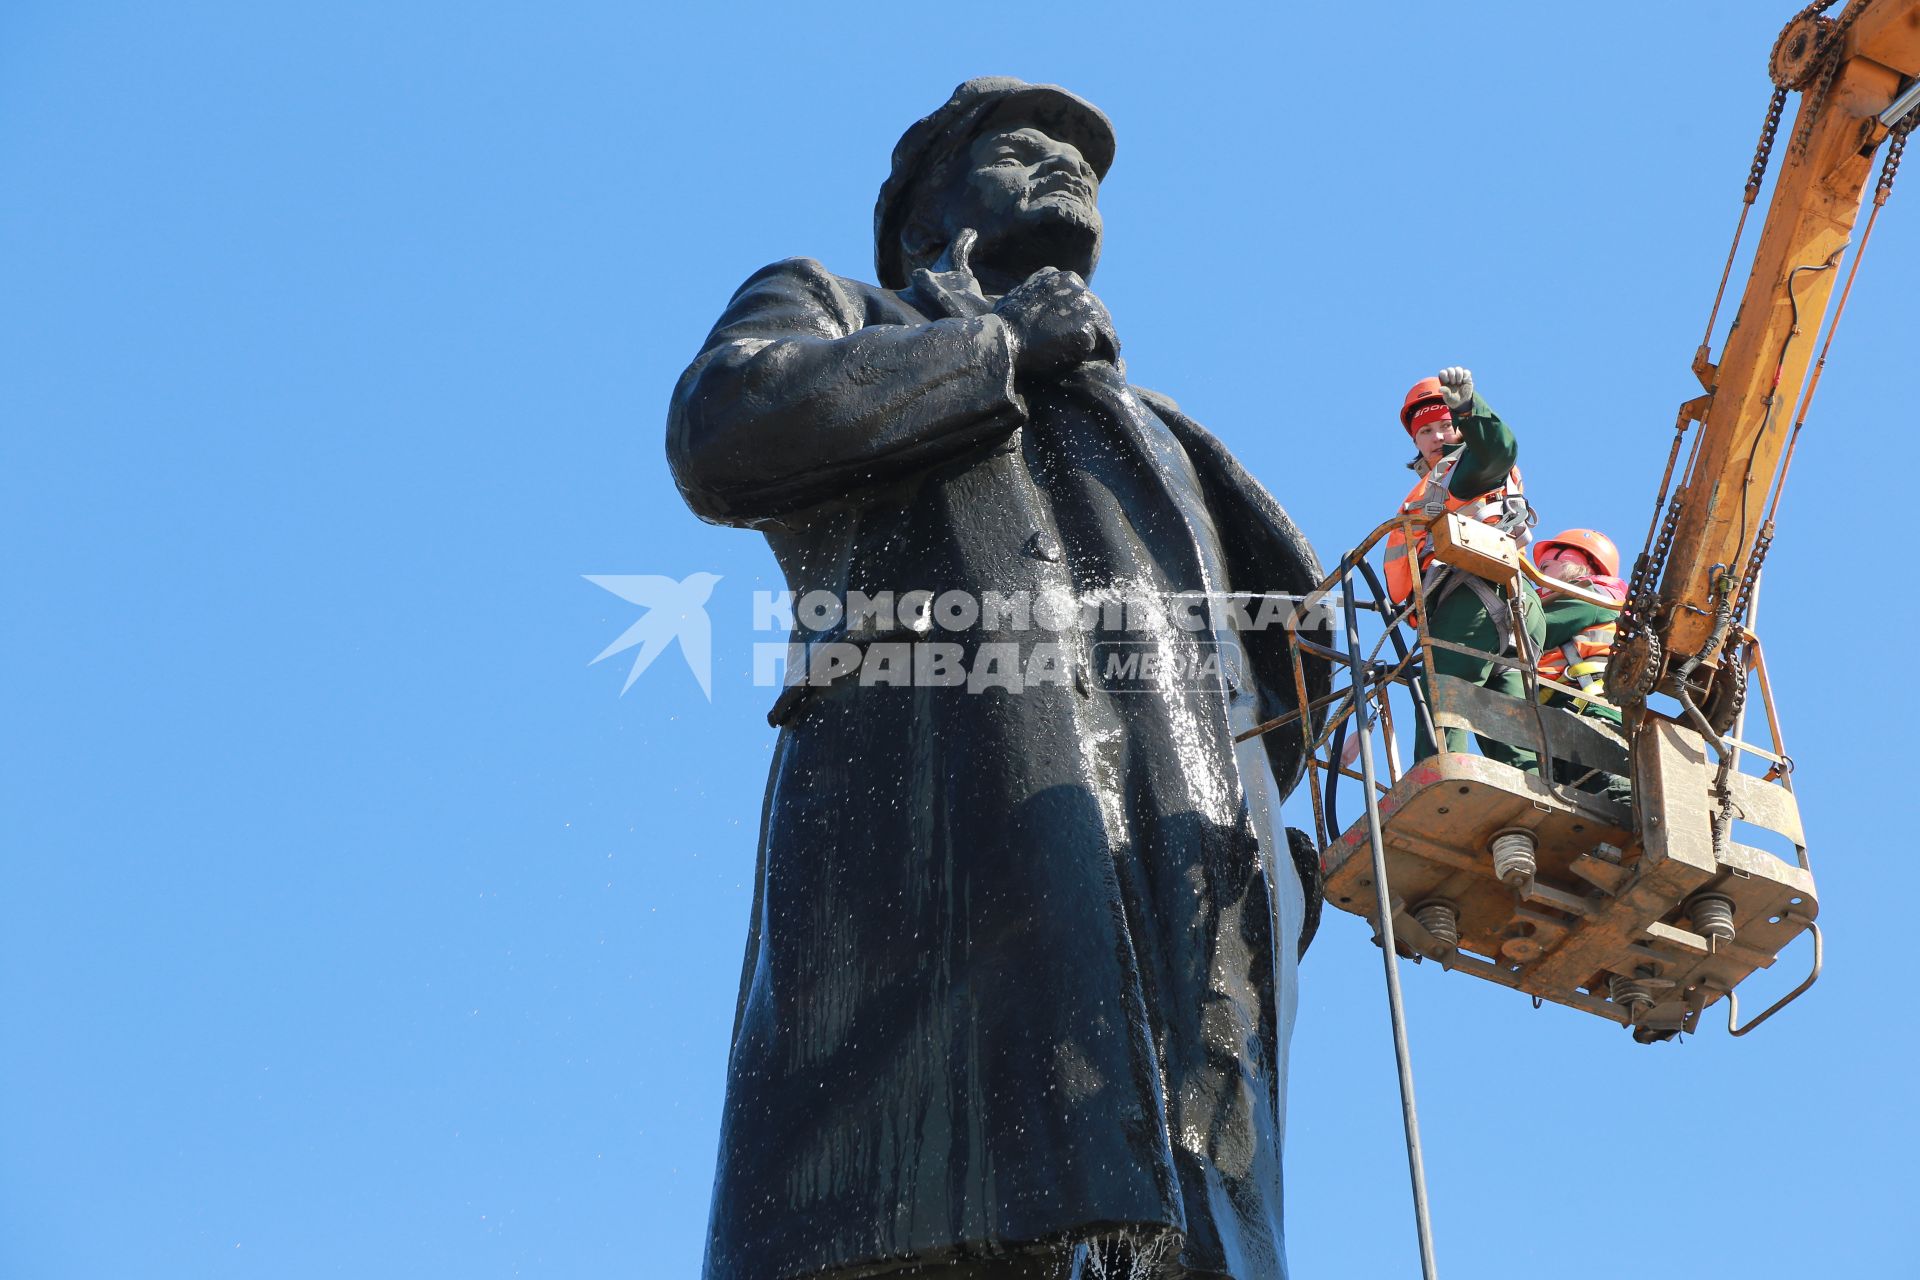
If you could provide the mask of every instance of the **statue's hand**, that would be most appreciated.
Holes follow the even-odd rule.
[[[1015,342],[1015,371],[1030,376],[1054,373],[1090,360],[1117,361],[1119,346],[1110,315],[1082,278],[1073,272],[1047,268],[1034,274],[1000,299],[993,310],[1008,326]]]

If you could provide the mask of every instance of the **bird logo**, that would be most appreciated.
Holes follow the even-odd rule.
[[[621,692],[622,696],[675,639],[679,640],[682,654],[707,699],[711,702],[711,625],[705,606],[721,576],[708,572],[696,572],[679,581],[660,575],[583,575],[588,581],[647,611],[588,664],[592,665],[635,646],[639,649]]]

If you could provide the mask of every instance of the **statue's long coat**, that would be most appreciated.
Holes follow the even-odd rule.
[[[1072,679],[1018,692],[863,686],[856,677],[782,695],[729,1076],[707,1262],[708,1280],[783,1280],[901,1261],[989,1255],[1032,1241],[1171,1238],[1195,1274],[1279,1280],[1285,1059],[1303,895],[1286,844],[1261,835],[1261,818],[1299,778],[1298,731],[1267,734],[1271,779],[1256,748],[1235,749],[1230,728],[1295,705],[1293,673],[1278,629],[1237,637],[1249,658],[1244,675],[1192,689],[1112,692],[1088,670],[1095,637],[1081,637]],[[741,289],[674,393],[667,448],[682,494],[702,518],[762,529],[794,590],[1071,591],[1082,599],[1125,590],[1304,592],[1319,575],[1311,550],[1282,510],[1203,429],[1105,363],[1084,365],[1055,386],[1016,385],[1007,332],[965,272],[918,272],[907,291],[880,290],[795,259],[764,269]]]

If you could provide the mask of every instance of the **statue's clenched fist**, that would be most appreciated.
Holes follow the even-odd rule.
[[[1037,272],[1001,298],[993,310],[1007,324],[1014,340],[1015,371],[1028,376],[1049,374],[1091,360],[1115,361],[1120,347],[1108,311],[1077,273],[1049,268]]]

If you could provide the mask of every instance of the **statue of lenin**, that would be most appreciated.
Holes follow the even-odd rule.
[[[1303,766],[1298,726],[1235,745],[1236,733],[1299,706],[1283,627],[1249,627],[1247,610],[1213,610],[1198,639],[1231,659],[1202,677],[1113,683],[1099,664],[1116,642],[1158,651],[1196,638],[1152,609],[1121,614],[1121,634],[1066,628],[1057,671],[1019,686],[878,679],[876,659],[791,677],[769,717],[779,728],[764,809],[709,1229],[706,1280],[1136,1276],[1284,1280],[1281,1151],[1296,964],[1319,905],[1314,857],[1274,823]],[[683,497],[702,519],[761,530],[797,598],[816,591],[1172,602],[1307,591],[1321,575],[1310,548],[1278,503],[1170,399],[1128,383],[1110,315],[1088,286],[1102,247],[1097,195],[1115,151],[1108,118],[1065,89],[996,77],[971,80],[900,139],[876,207],[876,287],[798,257],[766,267],[741,286],[672,395],[667,454]],[[987,611],[965,626],[848,611],[837,627],[797,638],[869,656],[934,640],[1031,647],[1033,621]],[[1325,666],[1306,663],[1308,698],[1326,690]]]

